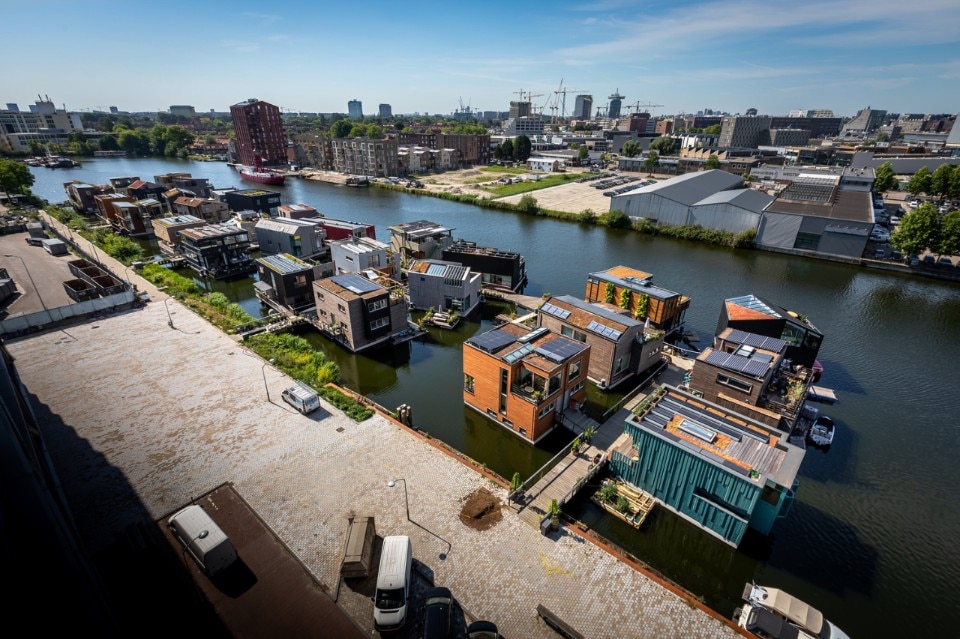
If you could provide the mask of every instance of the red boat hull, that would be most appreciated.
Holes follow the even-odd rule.
[[[253,172],[246,168],[240,168],[239,173],[242,179],[263,184],[274,185],[283,185],[286,177],[282,174],[270,172]]]

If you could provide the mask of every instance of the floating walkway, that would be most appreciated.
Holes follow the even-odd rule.
[[[829,404],[832,404],[838,401],[837,395],[834,390],[824,387],[812,385],[808,387],[807,398],[811,400]]]
[[[635,488],[619,480],[609,480],[604,480],[600,489],[591,497],[592,501],[607,511],[635,528],[639,528],[644,522],[656,503],[653,496],[641,490]],[[602,494],[607,486],[614,486],[613,501],[604,499]],[[622,498],[625,503],[625,510],[620,510],[617,506]]]

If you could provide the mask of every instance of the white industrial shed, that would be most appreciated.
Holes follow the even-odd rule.
[[[736,232],[758,227],[760,212],[774,199],[763,193],[743,188],[743,179],[739,176],[720,170],[710,170],[686,174],[628,192],[611,198],[610,210],[622,210],[630,217],[647,219],[660,225],[679,226],[699,225],[708,228]]]
[[[745,188],[722,191],[709,196],[690,207],[689,225],[697,225],[708,228],[738,233],[748,229],[756,229],[759,224],[762,211],[775,199],[765,193],[752,189]]]

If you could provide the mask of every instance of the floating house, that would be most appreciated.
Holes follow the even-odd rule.
[[[717,336],[726,328],[734,328],[759,335],[782,339],[787,344],[786,357],[796,363],[811,369],[817,359],[824,335],[804,315],[784,308],[753,295],[745,295],[726,299],[723,304],[716,331]]]
[[[318,325],[323,332],[353,352],[359,352],[390,341],[392,337],[409,329],[408,306],[402,287],[396,286],[387,287],[356,274],[345,274],[318,280],[313,283]]]
[[[471,272],[470,268],[456,263],[437,260],[417,260],[410,267],[408,274],[409,297],[411,308],[421,310],[433,309],[440,312],[455,312],[463,316],[467,316],[480,306],[481,279],[480,274]]]
[[[189,266],[202,276],[208,276],[221,279],[248,274],[256,269],[249,254],[250,241],[247,232],[233,225],[223,224],[216,224],[183,229],[178,232],[181,240],[180,250]]]
[[[507,324],[501,327],[469,338],[463,345],[464,402],[470,407],[485,415],[513,433],[534,444],[561,424],[564,411],[581,405],[586,398],[585,381],[590,359],[590,346],[555,333],[546,328],[538,328],[532,331],[516,324]]]
[[[518,253],[480,246],[473,242],[458,240],[442,250],[442,259],[449,262],[456,262],[468,267],[475,272],[480,273],[482,286],[514,293],[521,293],[528,280],[523,256]]]
[[[651,274],[624,266],[617,266],[604,271],[590,273],[587,282],[585,300],[592,303],[601,302],[611,304],[629,312],[631,317],[643,321],[648,319],[655,328],[669,332],[679,327],[684,322],[684,315],[690,303],[690,298],[653,284]]]
[[[787,442],[787,433],[675,388],[662,386],[642,402],[625,422],[624,434],[615,442],[611,450],[610,469],[616,477],[652,495],[658,503],[731,546],[739,546],[748,528],[768,535],[777,521],[786,517],[795,498],[798,472],[805,450]]]

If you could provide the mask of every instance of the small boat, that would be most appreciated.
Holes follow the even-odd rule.
[[[824,415],[820,415],[813,423],[807,434],[807,438],[812,444],[825,447],[829,446],[833,443],[835,431],[835,425],[832,419]]]
[[[823,365],[819,360],[815,360],[815,361],[812,367],[812,377],[814,382],[818,382],[824,373],[824,369]]]
[[[254,166],[236,165],[242,179],[268,185],[283,185],[285,180],[285,175],[262,167],[262,161],[259,155],[254,155]]]
[[[735,610],[733,619],[736,624],[760,637],[772,639],[849,639],[848,635],[826,619],[821,612],[782,590],[747,583],[743,593],[745,605]]]

